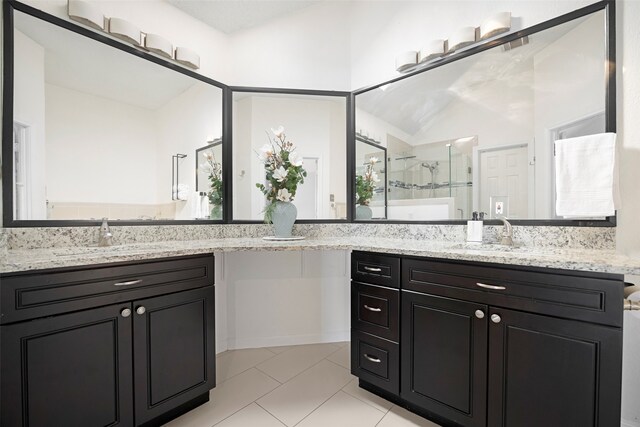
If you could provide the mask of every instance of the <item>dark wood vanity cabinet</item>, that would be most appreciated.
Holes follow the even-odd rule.
[[[361,254],[352,258],[351,309],[351,370],[353,374],[375,386],[390,393],[398,394],[400,385],[399,323],[399,301],[400,259],[396,257]]]
[[[399,393],[388,394],[389,389],[383,389],[355,370],[361,385],[445,425],[506,427],[515,426],[612,426],[620,424],[623,277],[617,275],[507,266],[406,257],[401,257],[399,364],[400,382]],[[353,263],[371,254],[353,252]]]
[[[467,426],[484,426],[486,418],[487,352],[488,327],[483,314],[488,312],[485,305],[407,291],[402,291],[401,382],[400,397],[420,408],[437,414],[459,424]],[[482,318],[478,318],[478,313],[482,313]]]
[[[1,378],[2,403],[0,421],[1,426],[117,426],[156,425],[208,400],[208,391],[215,386],[215,358],[213,256],[209,255],[95,267],[2,275]],[[56,312],[53,316],[39,317],[39,308],[45,313]],[[28,314],[18,312],[24,305],[29,305]],[[96,301],[110,301],[110,305],[97,305]],[[8,322],[4,319],[25,318],[18,322]],[[70,303],[79,310],[67,310]],[[39,304],[25,304],[37,299]]]

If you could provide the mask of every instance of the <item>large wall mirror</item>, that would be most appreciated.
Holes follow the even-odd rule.
[[[347,96],[340,93],[324,95],[318,92],[298,93],[288,93],[245,91],[235,88],[232,99],[233,137],[233,220],[258,221],[263,220],[266,203],[264,195],[255,185],[265,183],[265,166],[260,160],[261,149],[273,141],[272,129],[283,128],[287,140],[295,146],[295,151],[302,160],[307,176],[297,190],[293,203],[297,208],[299,220],[347,220],[347,175],[346,171],[347,131]]]
[[[556,24],[551,21],[481,48],[472,54],[456,54],[407,77],[356,92],[355,101],[356,152],[361,149],[364,140],[386,150],[385,174],[376,188],[386,190],[387,220],[449,221],[470,219],[473,211],[486,212],[489,219],[504,216],[518,220],[562,220],[555,215],[554,140],[615,130],[615,112],[606,109],[611,79],[608,69],[608,10],[601,5],[599,10]],[[356,155],[356,181],[361,177],[363,160],[362,155]],[[373,197],[371,219],[382,218],[375,206],[381,200]],[[605,225],[605,218],[588,218]]]
[[[213,171],[202,153],[213,153],[218,169],[222,168],[221,146],[214,150],[204,150],[222,137],[222,89],[207,79],[168,67],[122,50],[14,9],[13,51],[13,123],[4,121],[13,125],[13,160],[7,158],[4,162],[12,162],[12,196],[3,209],[11,215],[8,221],[95,221],[104,218],[127,221],[222,219],[212,214],[216,207],[210,201],[213,188],[209,178]],[[203,177],[195,187],[198,173]]]

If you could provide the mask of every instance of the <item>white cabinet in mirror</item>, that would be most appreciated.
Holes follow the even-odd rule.
[[[272,128],[284,127],[287,140],[294,144],[297,155],[302,158],[307,175],[303,184],[299,185],[293,203],[297,209],[297,219],[346,219],[346,96],[324,96],[312,94],[298,94],[235,92],[233,96],[233,215],[235,220],[263,220],[266,196],[255,186],[259,183],[265,184],[265,168],[258,156],[262,147],[270,142]]]
[[[606,56],[605,11],[602,10],[529,35],[523,39],[489,49],[373,89],[357,93],[355,99],[357,131],[380,143],[387,152],[386,179],[379,187],[387,189],[387,218],[391,220],[457,220],[470,218],[473,211],[484,211],[490,219],[502,214],[514,219],[555,219],[554,141],[568,136],[579,136],[605,132]],[[356,174],[364,160],[366,149],[361,153],[356,141]]]
[[[210,209],[194,210],[194,203],[202,201],[196,188],[195,158],[197,149],[207,146],[209,139],[222,137],[222,89],[216,86],[114,48],[18,11],[14,11],[14,132],[23,148],[14,158],[14,170],[22,178],[14,181],[14,220],[88,220],[106,217],[117,220],[190,220],[209,217]],[[176,153],[186,153],[187,157],[179,160],[179,174],[176,178],[187,201],[172,201],[172,156]]]

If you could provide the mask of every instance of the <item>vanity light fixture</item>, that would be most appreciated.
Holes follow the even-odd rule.
[[[451,53],[476,42],[476,27],[463,27],[454,33],[448,40],[448,53]]]
[[[148,50],[166,58],[173,59],[173,47],[172,43],[163,37],[159,35],[150,33],[144,33],[144,47]]]
[[[67,9],[69,18],[73,20],[98,30],[104,31],[105,27],[105,17],[95,5],[81,0],[69,0]]]
[[[133,24],[121,18],[112,17],[109,20],[108,32],[115,37],[130,43],[134,44],[136,46],[140,46],[141,42],[141,33],[140,29]]]
[[[510,30],[511,26],[511,12],[502,12],[494,15],[483,22],[480,27],[480,40],[484,40],[486,39],[505,32]]]
[[[443,56],[447,51],[447,40],[438,39],[440,40],[433,40],[420,50],[419,55],[419,63],[424,63],[433,59],[439,58]]]
[[[184,47],[176,47],[175,52],[175,60],[186,66],[196,69],[200,69],[200,58],[198,54],[194,51],[188,48]]]
[[[402,53],[396,57],[396,70],[400,72],[404,72],[414,67],[417,63],[417,51],[408,51]]]

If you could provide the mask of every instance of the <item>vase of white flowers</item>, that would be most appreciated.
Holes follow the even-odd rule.
[[[269,143],[262,147],[259,157],[264,165],[266,174],[266,184],[257,183],[256,187],[266,196],[267,202],[264,212],[265,222],[274,224],[275,237],[291,237],[291,231],[297,215],[297,208],[291,203],[295,197],[298,185],[303,183],[307,173],[302,166],[303,162],[301,157],[295,151],[295,146],[287,140],[283,127],[279,125],[278,129],[271,129],[274,136],[269,138]]]
[[[378,158],[371,156],[366,164],[364,174],[356,176],[356,219],[367,220],[372,218],[372,209],[368,206],[373,197],[375,188],[377,187],[376,183],[380,181],[374,169],[374,165],[378,162]]]
[[[208,175],[208,178],[210,182],[210,190],[206,193],[211,206],[210,219],[222,219],[222,168],[221,163],[217,162],[213,153],[209,151],[204,151],[203,156],[205,159],[205,163],[200,165],[201,169],[205,171]]]

